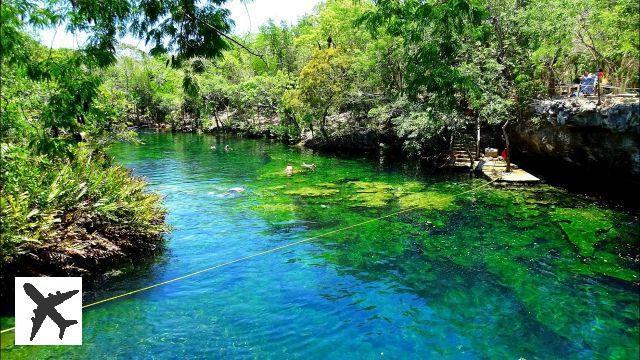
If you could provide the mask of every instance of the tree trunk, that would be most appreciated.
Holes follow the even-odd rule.
[[[478,116],[477,119],[476,127],[477,127],[476,147],[476,152],[475,156],[476,158],[480,158],[480,149],[481,131],[480,120],[480,116]]]
[[[555,82],[555,76],[552,65],[547,65],[548,70],[547,87],[547,92],[549,97],[551,98],[555,96],[556,95]]]
[[[290,122],[294,124],[298,133],[301,134],[303,129],[301,127],[297,120],[295,115],[293,114],[289,114],[288,117]]]
[[[320,124],[320,130],[322,135],[325,140],[328,140],[328,136],[327,135],[325,126],[326,124],[326,118],[328,114],[329,107],[326,107],[323,114]]]
[[[505,157],[506,165],[506,172],[511,172],[511,164],[510,160],[511,152],[510,146],[509,139],[506,129],[509,123],[508,119],[502,127],[502,130],[505,141],[506,159]]]
[[[217,111],[217,107],[214,105],[213,109],[215,122],[216,124],[216,130],[221,130],[220,122],[218,116]]]

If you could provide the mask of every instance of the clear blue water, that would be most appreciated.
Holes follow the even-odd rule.
[[[638,220],[633,214],[549,187],[518,189],[487,188],[459,196],[454,195],[484,184],[483,180],[454,175],[423,177],[408,169],[392,168],[365,159],[325,156],[265,141],[183,134],[142,134],[143,145],[119,144],[111,150],[116,159],[149,181],[149,190],[162,193],[172,231],[166,238],[166,251],[151,261],[123,273],[85,296],[85,303],[190,273],[210,266],[396,211],[419,202],[426,209],[392,217],[335,235],[242,262],[84,310],[83,347],[12,347],[10,337],[3,336],[2,358],[329,358],[344,359],[395,358],[509,359],[528,358],[638,358]],[[618,230],[614,235],[595,229],[598,239],[592,254],[580,253],[574,243],[593,235],[586,233],[576,240],[568,225],[596,215],[598,224],[613,224]],[[316,172],[299,172],[289,179],[283,172],[286,163],[316,163]],[[225,195],[229,188],[244,187],[245,193]],[[221,150],[224,143],[232,146],[231,153]]]

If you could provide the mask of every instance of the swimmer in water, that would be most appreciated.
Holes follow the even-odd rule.
[[[227,190],[228,191],[223,194],[225,196],[234,194],[238,194],[244,192],[245,190],[245,188],[241,187],[235,187]]]
[[[293,167],[290,163],[286,165],[285,172],[288,177],[289,177],[293,175]]]
[[[218,148],[214,145],[211,145],[210,148],[213,152],[214,151]]]
[[[232,150],[233,150],[229,145],[225,145],[224,148],[225,151],[228,152]]]
[[[316,165],[312,163],[313,164],[308,164],[304,163],[303,162],[302,167],[309,170],[314,170],[316,169]]]

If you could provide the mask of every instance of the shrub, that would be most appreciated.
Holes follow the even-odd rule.
[[[167,229],[164,223],[164,210],[161,205],[159,196],[144,192],[145,182],[131,176],[127,170],[118,165],[112,165],[103,153],[81,146],[76,149],[73,158],[56,161],[50,157],[33,153],[27,148],[3,143],[1,159],[3,164],[0,180],[2,184],[0,191],[0,246],[3,256],[3,262],[9,262],[16,256],[27,251],[34,246],[43,247],[69,238],[70,233],[81,234],[71,242],[81,246],[86,237],[118,233],[122,237],[160,243],[162,233]],[[123,239],[108,239],[115,243]]]

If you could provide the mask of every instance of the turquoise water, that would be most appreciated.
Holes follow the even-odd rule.
[[[389,166],[383,161],[325,156],[273,142],[184,134],[144,134],[144,145],[118,144],[111,151],[115,158],[148,181],[150,191],[162,193],[172,231],[167,236],[166,250],[150,262],[124,272],[85,297],[85,303],[196,271],[213,265],[415,206],[422,208],[199,275],[85,310],[83,320],[83,347],[12,347],[10,337],[3,336],[3,358],[336,358],[442,358],[465,359],[490,358],[638,358],[639,314],[638,242],[640,225],[634,214],[544,185],[533,188],[498,188],[490,186],[466,193],[486,182],[463,175],[422,176],[408,166]],[[297,172],[288,178],[283,171],[289,161]],[[302,163],[316,163],[317,171],[302,171]],[[227,194],[234,186],[247,189],[240,194]],[[233,151],[221,150],[228,143]]]

